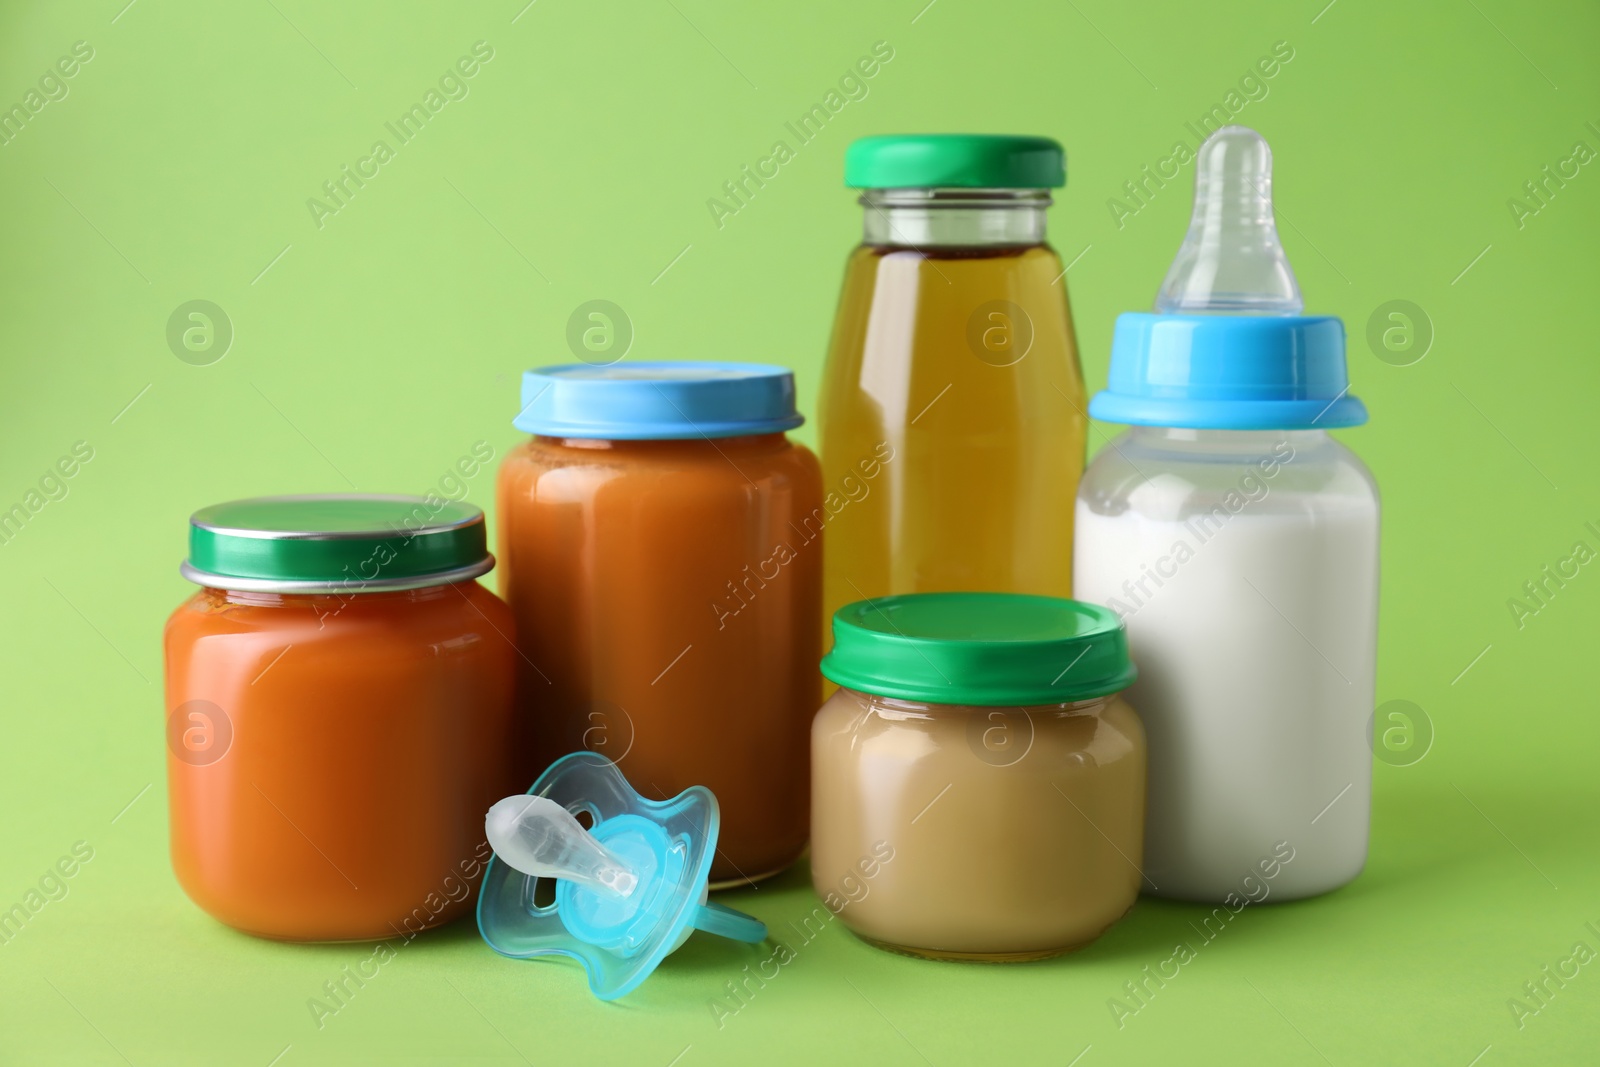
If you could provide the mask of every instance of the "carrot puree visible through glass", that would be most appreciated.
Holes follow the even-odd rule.
[[[507,456],[499,480],[499,561],[502,589],[516,614],[521,649],[519,698],[533,735],[520,769],[528,782],[561,754],[587,748],[612,758],[641,793],[661,800],[697,784],[711,788],[721,805],[721,831],[712,876],[714,885],[751,880],[785,869],[803,851],[808,835],[809,724],[820,696],[818,615],[821,597],[821,480],[816,458],[779,432],[682,440],[596,440],[536,436]]]
[[[292,940],[340,940],[394,937],[448,921],[469,910],[489,851],[484,841],[483,814],[496,799],[526,786],[508,773],[513,645],[511,612],[494,595],[471,580],[400,592],[369,592],[346,596],[227,592],[205,587],[175,611],[166,628],[171,851],[177,877],[190,897],[218,920],[253,934]]]

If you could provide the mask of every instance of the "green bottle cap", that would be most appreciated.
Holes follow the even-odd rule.
[[[1066,183],[1065,154],[1061,145],[1053,139],[1029,136],[963,134],[920,134],[866,137],[853,142],[846,151],[845,185],[852,188],[926,188],[943,187],[1017,189],[1062,187]]]
[[[833,616],[835,646],[820,662],[823,676],[841,686],[871,694],[930,703],[994,706],[1024,706],[1073,702],[1118,692],[1133,683],[1137,672],[1129,660],[1124,627],[1113,611],[1098,605],[1058,598],[1008,593],[952,592],[893,596],[847,604]]]
[[[495,563],[487,548],[484,513],[473,505],[430,497],[351,494],[262,497],[214,505],[197,511],[191,518],[189,559],[179,569],[188,580],[213,588],[284,593],[346,593],[392,591],[467,580],[488,572]]]

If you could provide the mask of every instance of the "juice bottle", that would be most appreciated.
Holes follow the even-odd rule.
[[[1198,152],[1195,206],[1189,232],[1156,299],[1156,312],[1120,315],[1115,330],[1108,389],[1093,398],[1092,414],[1132,429],[1095,457],[1080,487],[1075,575],[1080,596],[1113,608],[1124,621],[1141,676],[1128,695],[1145,723],[1150,761],[1144,873],[1152,893],[1188,900],[1293,899],[1330,891],[1358,876],[1366,860],[1371,792],[1370,719],[1374,697],[1379,557],[1379,500],[1374,480],[1360,459],[1326,432],[1366,422],[1366,408],[1349,393],[1343,325],[1335,316],[1303,316],[1300,290],[1277,238],[1271,202],[1271,151],[1255,131],[1230,125],[1210,137]]]
[[[849,258],[820,396],[820,443],[828,515],[824,620],[848,602],[892,594],[937,591],[995,591],[1070,596],[1073,502],[1083,465],[1086,423],[1085,398],[1060,259],[1044,239],[1049,190],[1065,183],[1064,152],[1053,139],[1014,136],[913,135],[865,138],[852,144],[846,156],[846,185],[863,190],[864,239]]]

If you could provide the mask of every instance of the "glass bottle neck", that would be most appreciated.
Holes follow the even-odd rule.
[[[1047,189],[1024,189],[913,188],[865,190],[859,200],[864,209],[863,241],[872,246],[1012,247],[1038,245],[1044,243],[1046,210],[1053,202]]]

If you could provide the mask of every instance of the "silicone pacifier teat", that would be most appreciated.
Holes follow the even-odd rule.
[[[639,879],[617,857],[598,843],[565,808],[542,796],[521,795],[505,798],[492,806],[485,819],[487,839],[497,856],[521,873],[538,877],[566,879],[625,899],[635,891]]]
[[[496,854],[485,875],[478,903],[479,928],[486,941],[498,952],[518,959],[560,953],[583,963],[592,993],[604,1000],[616,999],[637,987],[696,928],[750,944],[764,941],[767,927],[757,919],[707,901],[707,882],[719,827],[717,799],[704,787],[693,787],[667,801],[651,801],[636,793],[612,761],[590,751],[564,756],[543,773],[528,794],[499,800],[486,815],[485,830]],[[584,812],[593,822],[588,830],[577,819]]]
[[[1298,315],[1304,307],[1297,281],[1279,240],[1275,225],[1271,188],[1272,152],[1265,140],[1255,130],[1234,125],[1221,128],[1198,149],[1194,205],[1189,229],[1156,298],[1155,310],[1162,313],[1201,314],[1208,313]]]

